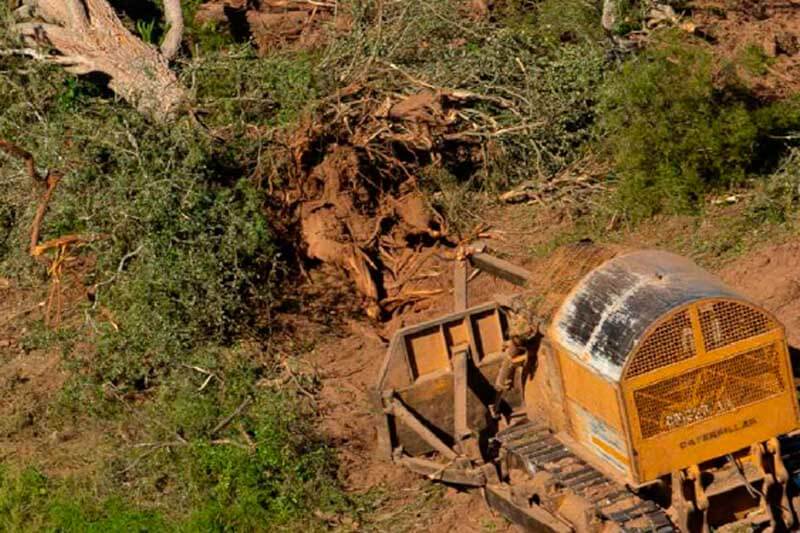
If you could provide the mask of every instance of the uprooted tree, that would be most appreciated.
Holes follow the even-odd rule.
[[[184,26],[180,0],[164,0],[164,15],[168,28],[160,49],[136,37],[125,27],[120,18],[106,0],[24,0],[24,5],[17,10],[17,15],[22,21],[15,26],[28,46],[50,48],[45,53],[32,48],[22,50],[27,55],[62,65],[71,73],[80,74],[98,72],[109,76],[109,88],[144,114],[158,121],[170,119],[186,99],[187,92],[167,63],[177,54],[180,47]]]

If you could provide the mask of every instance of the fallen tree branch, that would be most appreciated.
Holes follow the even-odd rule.
[[[126,28],[107,0],[69,0],[66,4],[61,0],[28,0],[17,14],[26,20],[14,26],[15,31],[21,35],[27,45],[54,49],[57,53],[31,53],[27,48],[16,52],[60,65],[73,74],[86,74],[92,72],[101,72],[109,76],[109,88],[150,118],[162,121],[173,117],[187,97],[187,92],[169,68],[168,61],[179,50],[183,28],[183,21],[179,0],[166,0],[165,15],[170,26],[165,41],[162,54],[158,49],[135,36]]]
[[[165,59],[170,60],[176,56],[180,48],[184,30],[184,20],[180,0],[164,0],[164,16],[168,29],[160,48],[161,52]]]
[[[27,173],[33,181],[41,183],[47,181],[37,171],[35,167],[35,161],[33,155],[20,147],[8,141],[0,139],[0,149],[13,157],[23,160]]]
[[[29,254],[34,257],[38,257],[44,251],[38,249],[42,221],[50,202],[53,193],[60,180],[61,176],[58,173],[52,172],[47,175],[47,188],[40,201],[32,223],[30,231]]]
[[[214,427],[210,433],[210,437],[214,435],[223,429],[233,420],[243,412],[253,401],[252,397],[247,397],[232,413],[222,420]]]

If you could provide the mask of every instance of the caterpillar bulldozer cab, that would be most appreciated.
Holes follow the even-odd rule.
[[[800,444],[791,435],[800,425],[793,374],[784,329],[775,317],[688,260],[664,251],[621,251],[583,243],[560,250],[539,277],[485,253],[482,247],[467,249],[455,272],[456,311],[450,315],[396,332],[377,380],[375,395],[379,444],[385,457],[430,478],[462,487],[482,487],[488,503],[528,530],[567,531],[637,530],[646,531],[697,531],[743,524],[751,528],[796,529],[794,469],[800,466]],[[466,273],[471,268],[481,268],[526,288],[515,294],[466,309]]]

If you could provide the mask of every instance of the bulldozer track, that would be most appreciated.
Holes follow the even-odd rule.
[[[571,493],[583,498],[594,507],[596,515],[604,521],[613,522],[624,531],[665,533],[677,530],[661,507],[651,501],[642,499],[625,487],[614,481],[578,457],[545,427],[535,422],[527,421],[514,425],[499,432],[494,439],[508,455],[520,463],[531,477],[542,471],[550,474],[555,482],[553,500],[557,500],[560,495]]]

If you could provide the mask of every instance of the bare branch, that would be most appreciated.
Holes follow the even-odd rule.
[[[210,435],[213,436],[228,425],[231,421],[243,412],[253,401],[253,397],[247,397],[232,413],[221,421],[211,430]]]
[[[168,60],[173,59],[179,50],[182,40],[184,29],[184,23],[182,10],[180,0],[164,0],[164,16],[168,26],[168,30],[160,49],[163,56]]]

